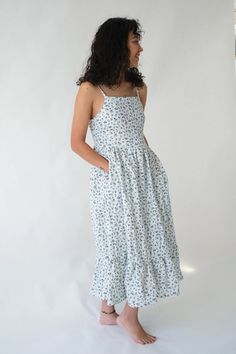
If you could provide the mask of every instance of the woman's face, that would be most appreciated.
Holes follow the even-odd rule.
[[[138,35],[133,34],[133,32],[129,32],[128,41],[128,47],[130,51],[130,67],[138,67],[139,59],[139,55],[142,50],[143,52],[143,49],[140,44],[140,40]]]

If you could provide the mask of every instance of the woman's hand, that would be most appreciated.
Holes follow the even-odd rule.
[[[102,169],[107,173],[109,173],[109,160],[106,160],[106,164],[104,168]]]

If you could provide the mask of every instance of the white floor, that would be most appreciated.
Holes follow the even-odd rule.
[[[97,321],[100,308],[100,301],[92,296],[87,296],[88,287],[76,283],[72,285],[70,290],[61,301],[63,305],[60,312],[60,302],[48,312],[42,311],[40,315],[34,318],[33,313],[18,313],[18,320],[16,311],[10,318],[8,313],[8,320],[2,321],[0,331],[0,354],[73,354],[77,353],[86,354],[105,354],[140,353],[138,352],[165,354],[236,354],[236,311],[235,258],[215,260],[212,264],[203,265],[193,272],[186,267],[186,271],[183,270],[184,279],[181,284],[181,295],[160,301],[160,303],[139,310],[139,318],[145,329],[159,338],[154,344],[141,345],[136,343],[118,326],[101,326]],[[117,313],[121,310],[124,303],[117,305]],[[50,301],[48,301],[48,309],[50,309]]]

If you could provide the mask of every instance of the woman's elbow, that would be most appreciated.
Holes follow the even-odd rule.
[[[76,140],[78,141],[71,140],[71,145],[70,143],[72,151],[77,152],[75,153],[79,154],[81,150],[85,143],[83,140],[78,140],[80,141]]]

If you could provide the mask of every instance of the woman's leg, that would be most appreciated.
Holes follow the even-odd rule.
[[[107,305],[107,300],[101,300],[101,312],[99,320],[100,324],[107,325],[117,325],[116,318],[117,320],[118,315],[115,310],[115,309],[114,305]]]
[[[131,335],[135,341],[141,344],[152,343],[157,339],[155,336],[153,336],[144,330],[140,323],[138,319],[138,307],[132,307],[128,305],[127,301],[126,304],[124,308],[120,314],[117,318],[117,323]]]
[[[101,311],[110,312],[114,311],[115,307],[114,309],[114,305],[109,305],[107,304],[107,300],[101,300]]]

